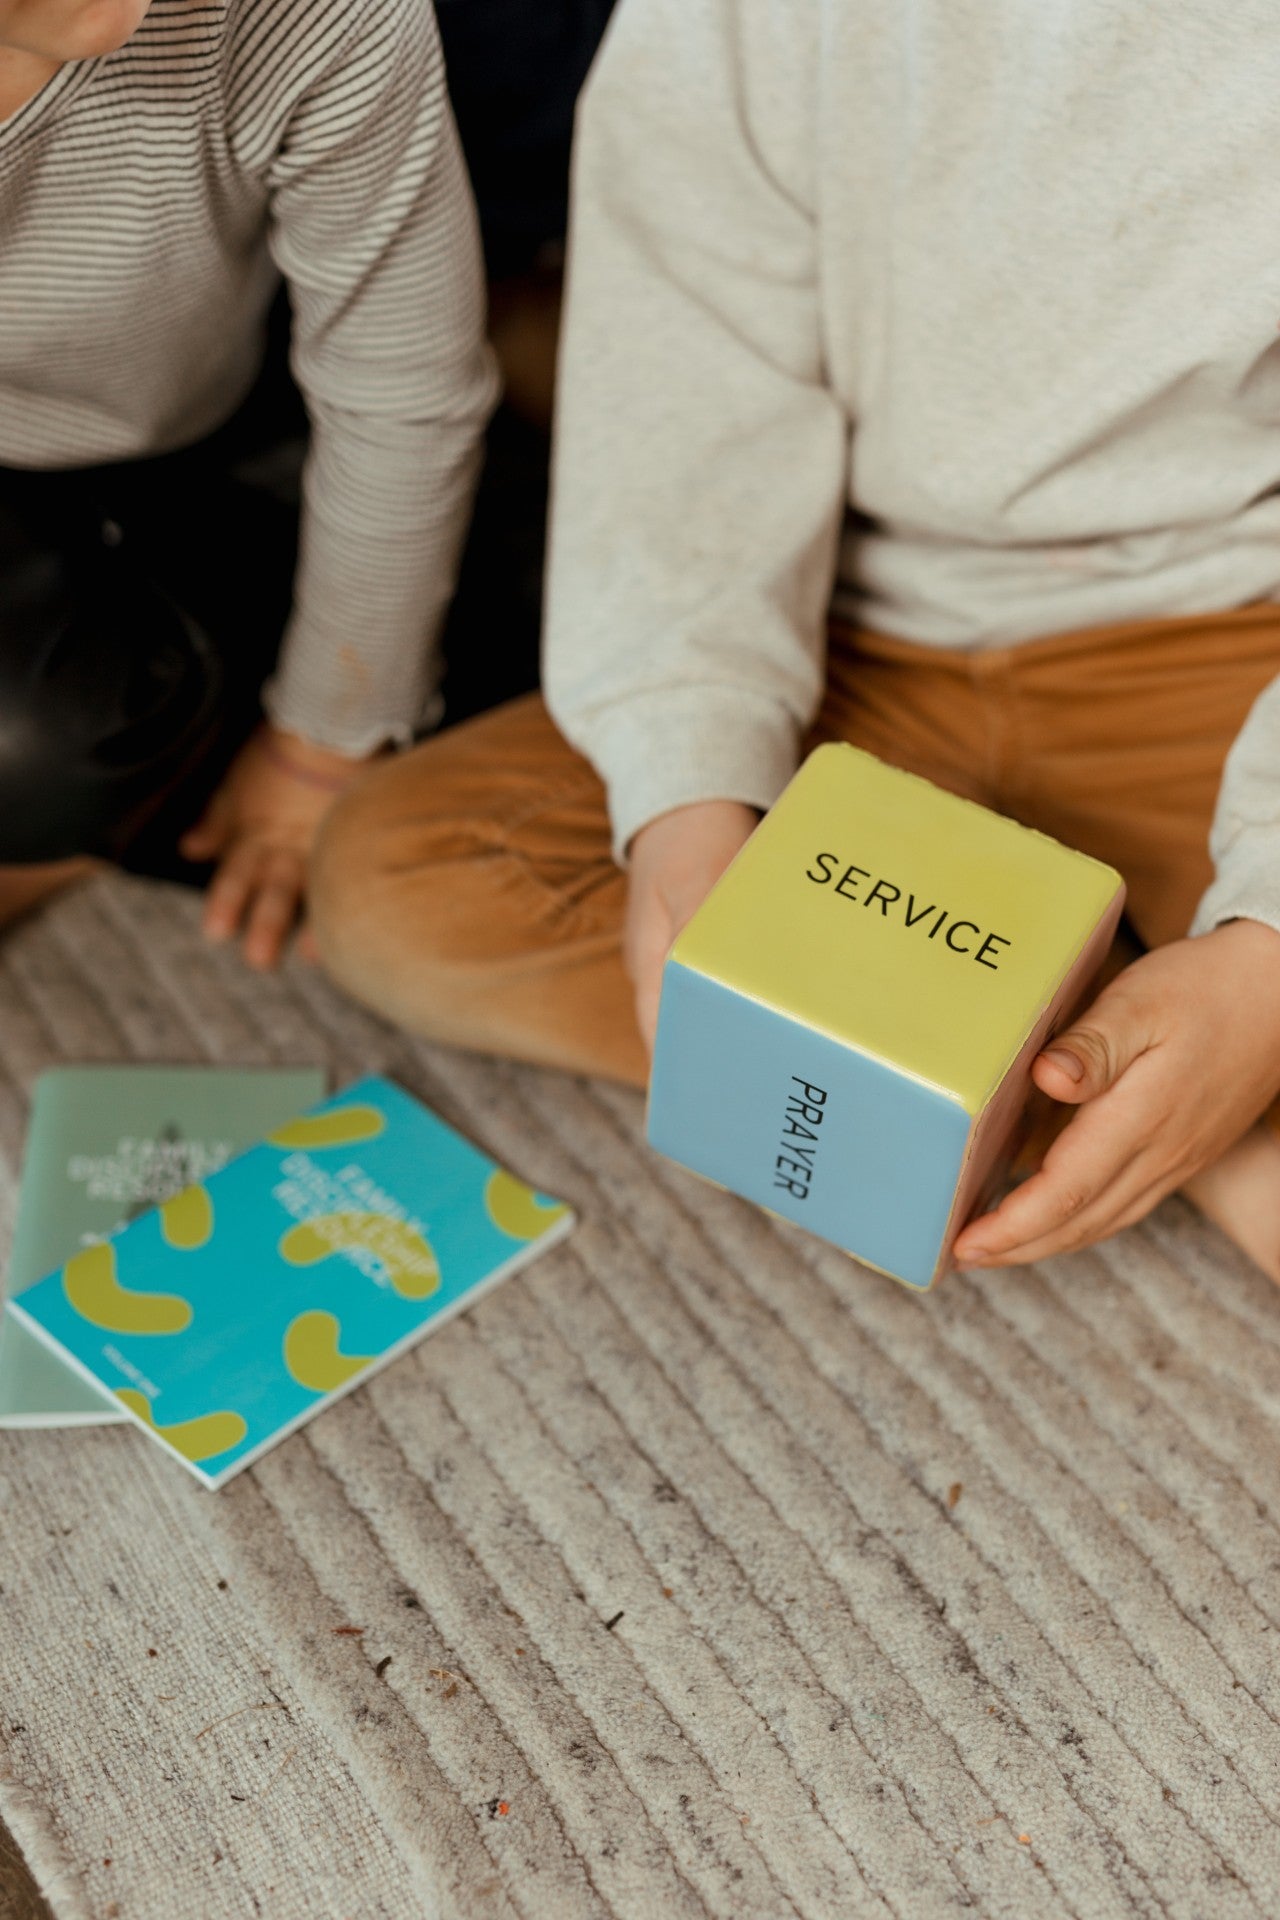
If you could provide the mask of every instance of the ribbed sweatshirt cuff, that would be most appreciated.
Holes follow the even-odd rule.
[[[1218,863],[1218,877],[1201,900],[1191,928],[1192,936],[1203,935],[1234,919],[1253,919],[1280,932],[1280,821],[1252,824],[1237,831]]]
[[[775,802],[797,768],[800,750],[799,729],[789,709],[766,698],[724,687],[702,685],[633,696],[592,717],[589,727],[574,730],[607,784],[615,858],[624,865],[631,840],[648,822],[676,808],[710,800],[731,800],[765,811]]]

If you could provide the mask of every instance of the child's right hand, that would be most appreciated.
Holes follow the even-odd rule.
[[[645,826],[631,842],[624,952],[627,968],[635,987],[637,1018],[646,1047],[651,1051],[656,1030],[662,971],[670,946],[754,830],[761,815],[742,803],[716,800],[673,809]]]

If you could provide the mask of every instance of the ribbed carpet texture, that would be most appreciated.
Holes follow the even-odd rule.
[[[784,1920],[990,1920],[1276,1919],[1280,1903],[1280,1297],[1179,1203],[1099,1252],[914,1296],[650,1157],[634,1096],[420,1046],[361,1014],[300,964],[264,980],[200,942],[194,898],[117,878],[70,895],[0,945],[0,1203],[11,1224],[28,1094],[37,1071],[60,1060],[326,1064],[338,1085],[368,1070],[388,1071],[517,1170],[581,1210],[575,1237],[212,1496],[135,1431],[0,1435],[0,1808],[57,1920]]]

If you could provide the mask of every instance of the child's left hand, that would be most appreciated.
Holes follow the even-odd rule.
[[[192,861],[216,860],[217,869],[208,890],[203,920],[205,934],[212,940],[227,940],[244,928],[244,956],[251,966],[273,968],[303,909],[310,852],[322,820],[339,792],[355,779],[368,762],[343,756],[266,724],[243,747],[199,822],[182,837],[179,851]]]
[[[1022,1264],[1089,1245],[1135,1222],[1240,1140],[1280,1091],[1280,935],[1258,922],[1239,920],[1202,937],[1154,950],[1124,971],[1081,1018],[1040,1055],[1032,1072],[1037,1086],[1052,1098],[1082,1108],[1045,1155],[1042,1168],[987,1215],[968,1226],[956,1242],[955,1259],[960,1266],[995,1267]]]

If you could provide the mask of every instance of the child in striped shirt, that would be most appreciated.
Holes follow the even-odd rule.
[[[410,740],[430,715],[436,691],[435,643],[455,577],[494,379],[484,333],[481,255],[430,0],[0,0],[0,699],[30,712],[37,749],[0,741],[1,860],[28,863],[0,871],[0,913],[19,907],[72,870],[39,857],[104,853],[127,860],[159,820],[190,859],[214,863],[205,926],[216,937],[244,929],[249,960],[271,964],[301,908],[310,842],[333,796],[382,748]],[[269,316],[282,281],[289,296],[291,364],[310,419],[300,522],[280,505],[270,400],[261,385]],[[197,654],[221,691],[211,702],[185,692]],[[170,697],[182,711],[165,732]]]

